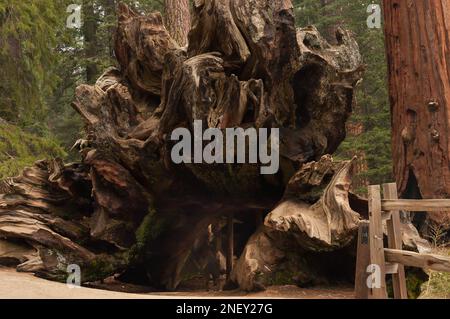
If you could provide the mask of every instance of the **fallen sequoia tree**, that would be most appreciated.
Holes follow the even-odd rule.
[[[0,263],[16,266],[18,271],[26,271],[57,280],[65,280],[67,264],[81,265],[83,282],[100,279],[119,273],[124,280],[141,280],[160,288],[175,289],[205,257],[211,243],[211,228],[219,244],[224,234],[224,217],[233,215],[236,222],[235,266],[230,279],[245,290],[261,289],[284,278],[302,283],[313,283],[352,276],[352,244],[360,219],[367,217],[367,203],[349,193],[353,161],[337,163],[331,157],[345,137],[345,124],[352,110],[354,90],[363,73],[362,61],[356,42],[347,31],[337,30],[335,46],[327,43],[313,26],[296,30],[292,6],[289,0],[199,0],[194,3],[193,20],[188,46],[182,49],[168,34],[159,13],[140,15],[124,5],[119,5],[115,52],[120,67],[108,69],[93,86],[85,85],[78,87],[73,105],[86,122],[86,140],[78,142],[82,159],[80,163],[66,164],[59,160],[40,161],[17,177],[6,180],[0,185]],[[194,120],[201,120],[204,128],[280,128],[280,171],[274,175],[260,175],[260,164],[174,164],[170,157],[172,143],[170,136],[174,129],[182,127],[192,130]],[[218,254],[227,245],[217,244]]]

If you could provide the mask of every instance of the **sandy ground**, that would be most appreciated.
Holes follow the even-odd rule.
[[[5,269],[0,268],[0,298],[3,299],[112,299],[153,298],[159,298],[156,296],[120,293],[86,288],[70,288],[64,284],[49,281],[38,278],[30,274],[17,272],[13,269]]]
[[[0,268],[0,298],[3,299],[158,299],[187,298],[191,299],[196,298],[246,298],[283,298],[306,299],[349,299],[353,298],[353,292],[351,288],[303,289],[293,286],[278,286],[270,287],[267,291],[249,294],[240,291],[222,292],[208,292],[204,291],[163,293],[157,293],[135,294],[86,288],[69,288],[66,284],[57,283],[38,278],[30,274],[17,272],[13,269]]]

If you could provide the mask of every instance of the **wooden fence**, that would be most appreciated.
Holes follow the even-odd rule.
[[[402,249],[402,240],[400,210],[413,212],[450,211],[450,200],[408,200],[398,199],[396,183],[386,184],[382,185],[383,199],[381,195],[381,189],[379,185],[369,187],[369,221],[361,222],[359,230],[355,282],[355,294],[357,299],[381,299],[388,298],[386,287],[386,275],[392,275],[392,280],[395,299],[408,299],[404,266],[415,267],[443,272],[450,272],[450,258],[431,254],[420,254]],[[388,244],[388,248],[384,248],[383,233],[383,220],[386,220]]]

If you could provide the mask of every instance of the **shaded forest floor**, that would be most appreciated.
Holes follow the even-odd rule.
[[[352,287],[342,287],[324,288],[304,289],[294,286],[277,286],[269,287],[267,291],[254,293],[247,293],[240,291],[212,291],[208,292],[203,290],[189,291],[169,292],[130,293],[87,288],[70,289],[65,284],[57,283],[38,278],[31,274],[23,273],[18,273],[14,269],[0,268],[0,298],[6,299],[77,299],[81,298],[86,299],[153,299],[188,298],[280,298],[307,299],[352,299],[354,296]],[[131,287],[121,286],[122,290],[135,290],[136,292],[137,287]],[[109,287],[119,291],[120,287]]]

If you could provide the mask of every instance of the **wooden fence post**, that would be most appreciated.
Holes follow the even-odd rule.
[[[400,215],[399,211],[391,211],[391,217],[387,221],[388,241],[388,245],[390,249],[402,250],[403,246],[402,237]],[[392,274],[393,278],[394,299],[408,299],[404,265],[402,264],[398,264],[397,273]],[[397,186],[394,182],[389,184],[383,184],[383,199],[398,199]]]
[[[368,190],[369,204],[369,216],[370,220],[369,229],[370,262],[370,264],[374,266],[374,271],[378,270],[381,272],[372,274],[372,276],[380,275],[379,279],[374,277],[376,286],[371,287],[369,298],[374,299],[386,299],[387,297],[385,274],[385,261],[383,241],[382,215],[381,206],[381,189],[379,185],[372,186],[369,186]]]
[[[402,235],[400,215],[399,211],[404,210],[416,212],[425,211],[435,211],[450,210],[450,199],[440,199],[410,200],[398,199],[396,183],[383,184],[383,201],[381,197],[381,189],[379,185],[369,186],[368,191],[369,221],[369,229],[367,237],[367,222],[362,221],[359,226],[357,260],[355,279],[355,298],[362,299],[367,297],[371,299],[387,299],[386,282],[386,274],[393,275],[394,298],[399,299],[408,299],[404,266],[414,267],[442,272],[450,272],[450,257],[430,254],[418,253],[402,250]],[[383,235],[382,210],[385,214],[388,237],[388,248],[384,248]]]
[[[356,263],[355,284],[355,299],[369,299],[369,288],[367,284],[367,276],[368,278],[367,268],[370,263],[369,231],[369,221],[361,221],[359,225],[357,248],[357,259]]]

